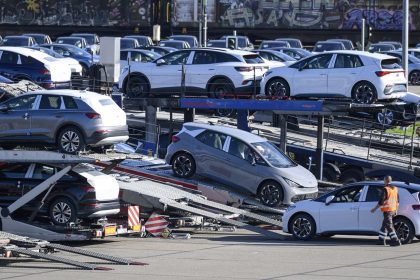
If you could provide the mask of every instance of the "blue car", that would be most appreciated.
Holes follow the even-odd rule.
[[[93,64],[98,63],[99,63],[99,56],[90,54],[90,53],[72,45],[64,44],[60,44],[54,43],[52,44],[45,44],[39,45],[42,47],[49,48],[65,57],[69,57],[74,59],[78,61],[82,66],[83,70],[82,69],[82,74],[85,75],[87,74],[89,69]]]

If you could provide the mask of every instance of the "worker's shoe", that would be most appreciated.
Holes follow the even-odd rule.
[[[391,246],[401,246],[401,243],[399,239],[392,239],[390,245]]]
[[[376,244],[379,245],[386,246],[386,239],[378,238],[378,240]]]

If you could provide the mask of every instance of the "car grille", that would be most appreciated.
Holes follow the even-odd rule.
[[[313,199],[317,198],[318,195],[317,191],[316,193],[306,194],[301,195],[297,195],[292,198],[292,202],[297,202],[302,200]]]

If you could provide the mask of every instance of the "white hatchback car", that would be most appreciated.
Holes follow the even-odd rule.
[[[136,97],[143,98],[148,96],[152,93],[171,94],[180,92],[182,83],[182,65],[185,65],[185,91],[186,95],[203,95],[215,98],[233,95],[245,95],[249,96],[253,93],[254,87],[254,81],[259,85],[263,75],[267,71],[268,66],[260,56],[254,53],[236,50],[216,49],[202,48],[204,49],[193,49],[181,50],[170,53],[152,62],[134,64],[129,67],[123,68],[119,81],[119,88],[129,97]]]
[[[365,235],[378,235],[382,223],[383,217],[382,213],[379,209],[374,213],[369,212],[378,202],[383,190],[383,183],[380,180],[354,183],[328,193],[314,200],[307,200],[298,202],[287,209],[283,217],[283,232],[290,233],[296,238],[302,240],[308,240],[312,238],[316,235],[329,236],[336,234]],[[397,215],[394,219],[394,225],[398,236],[402,243],[410,243],[414,237],[420,237],[420,185],[416,184],[397,182],[391,183],[398,187],[399,199],[399,207]]]
[[[406,85],[407,81],[397,58],[386,55],[355,51],[335,51],[333,52],[327,52],[309,57],[299,61],[288,67],[270,69],[265,75],[261,83],[261,93],[270,96],[314,97],[319,98],[347,98],[357,103],[368,104],[374,103],[378,100],[393,100],[404,96],[407,90]]]

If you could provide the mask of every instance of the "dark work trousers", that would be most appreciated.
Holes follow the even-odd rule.
[[[393,240],[398,240],[398,238],[395,231],[393,223],[393,217],[397,216],[395,211],[393,212],[383,212],[384,219],[383,220],[382,226],[379,232],[379,238],[381,239],[385,239],[387,234],[388,233]]]

